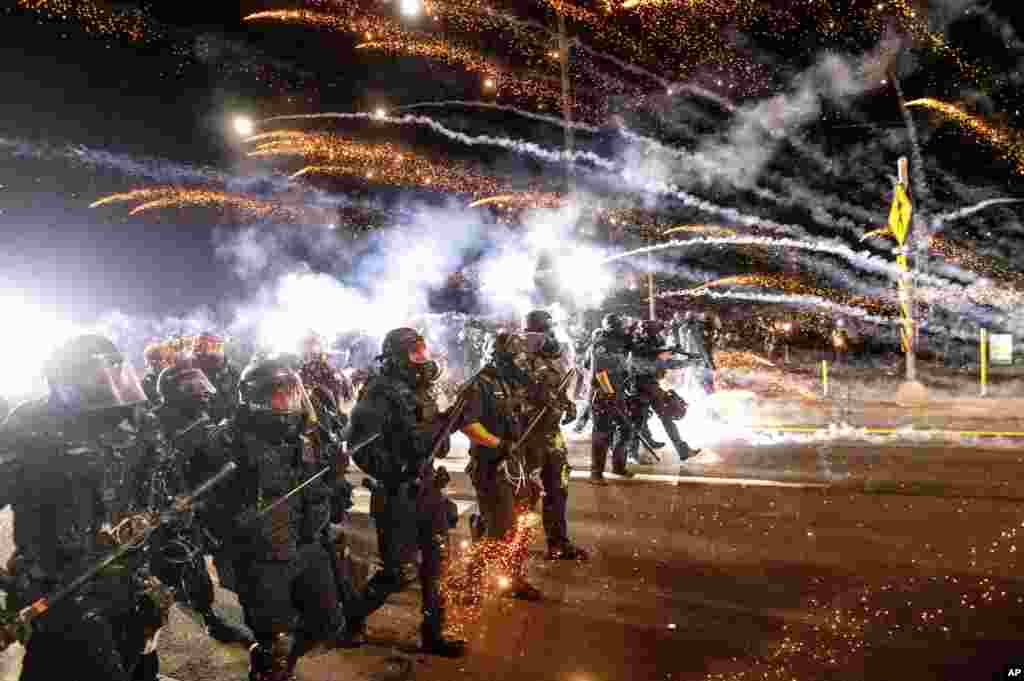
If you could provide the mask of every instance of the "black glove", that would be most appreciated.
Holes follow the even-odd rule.
[[[576,405],[574,401],[568,400],[565,405],[565,413],[561,422],[564,426],[577,420],[578,414]]]

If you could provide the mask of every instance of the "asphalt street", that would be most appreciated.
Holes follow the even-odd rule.
[[[661,464],[634,467],[639,474],[633,481],[609,477],[608,487],[593,487],[585,481],[589,442],[571,441],[571,534],[594,554],[590,563],[550,563],[541,559],[542,537],[535,540],[530,576],[545,596],[539,603],[490,598],[477,616],[456,607],[453,618],[470,640],[470,653],[460,661],[432,658],[416,652],[419,596],[415,584],[369,620],[370,645],[360,650],[317,650],[299,664],[300,679],[321,680],[417,678],[432,681],[502,679],[585,681],[708,679],[1004,679],[1007,665],[1024,664],[1024,584],[1018,579],[1017,538],[1024,530],[1024,453],[1010,443],[909,442],[896,438],[860,444],[831,436],[774,438],[716,443],[682,466],[664,449]],[[245,679],[246,652],[212,643],[196,623],[176,607],[160,645],[164,672],[182,681]],[[368,498],[360,491],[347,530],[362,580],[372,558],[373,534],[367,511]],[[474,501],[463,468],[468,459],[458,445],[444,463],[454,475],[449,491],[462,512],[454,546],[458,553]],[[17,645],[5,654],[5,678],[15,678],[20,652]],[[221,589],[219,608],[239,618],[236,599]],[[9,551],[9,515],[5,511],[4,548]]]

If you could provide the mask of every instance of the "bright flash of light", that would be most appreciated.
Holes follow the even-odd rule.
[[[508,577],[504,576],[500,576],[497,581],[499,588],[504,589],[508,589],[511,583]]]
[[[462,540],[460,543],[460,548],[464,550],[469,548],[470,544],[471,543],[467,540]]]
[[[383,108],[379,107],[375,109],[375,115],[378,119],[382,119],[386,117],[387,111]]]
[[[373,308],[363,296],[345,287],[336,279],[326,274],[301,272],[286,275],[278,281],[274,290],[265,292],[263,303],[255,305],[247,316],[254,322],[257,340],[262,348],[276,353],[293,351],[311,331],[324,337],[332,337],[351,328],[354,320],[373,319]],[[323,314],[324,309],[343,309],[349,312],[345,319]]]
[[[400,6],[400,10],[403,16],[410,17],[418,16],[422,11],[423,7],[420,0],[399,0]]]
[[[254,133],[255,127],[253,120],[249,117],[240,115],[235,117],[233,120],[234,131],[243,138],[248,138]]]
[[[62,319],[56,314],[43,308],[31,305],[18,294],[10,293],[0,293],[0,313],[10,326],[0,337],[0,375],[4,376],[0,394],[19,400],[42,394],[45,390],[45,381],[42,375],[43,366],[49,357],[61,344],[82,331],[74,325]]]
[[[614,285],[615,278],[612,272],[601,264],[605,257],[603,253],[595,249],[580,245],[567,254],[555,257],[553,264],[553,268],[563,288],[572,294],[579,305],[586,307],[597,307],[602,303]]]

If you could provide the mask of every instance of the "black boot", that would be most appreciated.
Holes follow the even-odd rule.
[[[553,544],[549,544],[547,553],[545,557],[549,560],[586,561],[589,560],[589,553],[585,550],[575,545],[570,540],[565,540]]]
[[[650,432],[649,423],[644,422],[641,429],[641,435],[644,439],[651,447],[653,449],[660,449],[666,446],[665,442],[655,440]]]
[[[600,484],[603,482],[603,473],[606,465],[608,452],[611,442],[610,434],[595,432],[592,437],[591,450],[591,473],[590,478],[593,483]]]
[[[295,677],[292,672],[294,662],[291,658],[293,643],[292,637],[286,633],[277,633],[271,642],[254,644],[250,650],[250,658],[249,681],[296,681]]]
[[[157,652],[154,652],[142,655],[133,672],[132,677],[132,681],[178,681],[170,677],[159,673],[159,661]]]
[[[336,641],[336,645],[341,648],[357,648],[367,643],[366,632],[366,617],[350,615],[346,620],[343,631]]]
[[[542,600],[543,596],[542,592],[531,584],[523,577],[515,577],[510,580],[509,586],[501,593],[505,597],[517,600],[532,601],[537,601]]]
[[[225,620],[213,610],[201,613],[205,626],[207,634],[219,643],[230,644],[238,643],[248,647],[254,643],[254,638],[248,630],[241,626]]]
[[[688,444],[682,439],[675,421],[666,417],[660,417],[665,430],[672,442],[679,458],[681,462],[698,454],[702,450],[690,448]]]
[[[454,639],[448,639],[444,637],[443,631],[444,613],[442,609],[424,611],[424,618],[420,628],[422,648],[424,653],[450,658],[462,657],[465,653],[466,641]]]

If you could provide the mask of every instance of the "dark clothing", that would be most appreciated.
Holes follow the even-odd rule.
[[[146,397],[152,406],[157,406],[161,401],[157,388],[158,384],[159,372],[150,370],[145,374],[141,380],[141,386]]]
[[[545,416],[525,443],[527,461],[540,466],[540,480],[544,494],[542,498],[542,517],[548,546],[560,546],[569,544],[567,517],[569,471],[567,447],[561,433],[561,418],[568,408],[576,408],[569,401],[564,388],[559,392],[558,387],[571,367],[566,349],[561,347],[553,337],[542,334],[527,333],[528,346],[531,350],[532,364],[530,375],[537,397],[529,404],[528,418],[532,419],[546,405],[550,406]]]
[[[10,504],[14,514],[15,553],[8,565],[14,584],[8,605],[16,610],[58,590],[112,550],[100,530],[107,524],[113,525],[145,507],[138,469],[152,456],[155,440],[153,425],[143,410],[132,407],[111,408],[73,416],[53,410],[45,400],[17,408],[0,434],[5,469],[0,476],[0,507]],[[130,681],[136,678],[156,679],[153,665],[145,665],[147,676],[139,677],[134,674],[159,628],[165,624],[170,601],[157,582],[148,576],[145,551],[131,554],[81,588],[75,595],[57,603],[33,623],[34,634],[28,641],[21,679],[65,678],[72,668],[76,677]]]
[[[689,362],[679,358],[665,348],[659,340],[640,341],[634,346],[631,359],[631,366],[633,373],[633,389],[630,398],[630,414],[636,429],[646,424],[652,410],[657,414],[680,459],[684,460],[690,456],[691,450],[688,444],[682,439],[675,421],[686,417],[687,405],[675,391],[667,391],[661,387],[660,382],[667,370],[687,367]],[[640,443],[638,438],[634,437],[627,453],[635,455]]]
[[[421,554],[420,579],[425,630],[440,639],[444,608],[440,588],[440,579],[449,527],[448,514],[449,502],[435,483],[433,462],[429,459],[432,447],[444,420],[438,411],[435,397],[429,386],[414,387],[398,375],[384,373],[371,376],[352,412],[350,442],[359,443],[378,433],[382,436],[355,455],[355,463],[377,482],[371,498],[371,515],[376,526],[382,569],[374,575],[352,608],[352,618],[359,623],[382,606],[388,597],[402,588],[401,566],[417,551]],[[439,457],[448,453],[448,443],[446,438],[440,448]]]
[[[514,530],[518,506],[529,504],[532,484],[529,479],[531,462],[539,469],[540,462],[513,461],[509,459],[498,461],[501,453],[497,450],[473,443],[470,449],[470,477],[476,489],[480,511],[484,521],[486,537],[501,540]],[[525,429],[528,398],[526,387],[504,380],[492,366],[485,366],[468,385],[463,394],[466,400],[466,405],[461,421],[463,425],[480,423],[492,434],[503,440],[517,441]]]
[[[248,431],[241,413],[234,423],[221,424],[210,431],[221,460],[233,460],[240,466],[232,485],[217,496],[205,520],[214,536],[227,538],[220,555],[215,556],[219,573],[223,564],[231,574],[248,625],[259,643],[252,655],[252,671],[265,674],[257,678],[286,678],[282,659],[293,665],[308,643],[338,634],[344,625],[330,557],[324,546],[324,532],[329,522],[331,487],[322,478],[260,518],[258,514],[318,471],[322,458],[306,441],[267,442]],[[287,633],[298,630],[298,644],[293,648]]]
[[[210,415],[214,422],[218,422],[226,418],[233,418],[238,406],[238,386],[240,375],[233,365],[227,363],[219,370],[204,370],[217,392],[209,408]]]
[[[164,433],[164,442],[158,465],[151,475],[153,491],[153,509],[164,511],[174,496],[187,493],[216,473],[204,448],[208,431],[212,424],[205,412],[189,415],[169,405],[165,405],[156,412]],[[162,582],[174,590],[177,598],[201,614],[211,615],[214,601],[214,586],[206,565],[205,555],[219,548],[201,528],[201,513],[191,522],[185,521],[171,525],[160,532],[153,538],[152,569]]]
[[[629,375],[628,355],[632,348],[632,340],[624,334],[609,333],[599,329],[594,335],[594,340],[590,350],[593,427],[592,433],[591,476],[600,477],[604,471],[609,448],[614,446],[612,466],[614,472],[621,472],[625,470],[628,448],[634,436],[625,401]],[[616,395],[610,396],[605,393],[596,377],[605,371]]]

